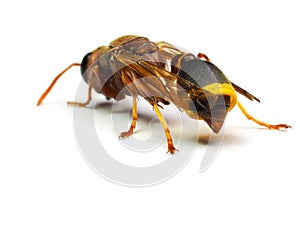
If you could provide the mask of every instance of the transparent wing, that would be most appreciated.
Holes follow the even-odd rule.
[[[119,54],[116,56],[117,60],[126,66],[122,71],[122,75],[124,83],[128,85],[130,91],[137,95],[140,95],[145,98],[152,97],[158,97],[163,99],[169,102],[173,102],[177,107],[184,109],[190,109],[191,105],[193,105],[194,98],[197,97],[198,102],[206,101],[209,96],[213,96],[213,94],[207,91],[200,88],[194,84],[158,66],[151,63],[152,62],[145,61],[140,57],[136,55],[131,54],[125,51],[117,53]]]

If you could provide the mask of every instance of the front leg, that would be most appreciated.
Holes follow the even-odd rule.
[[[286,124],[276,124],[274,125],[263,122],[255,118],[248,113],[245,109],[240,102],[237,102],[238,107],[239,107],[242,112],[247,118],[247,119],[251,120],[259,125],[266,127],[270,129],[280,130],[283,129],[291,128],[292,127]]]

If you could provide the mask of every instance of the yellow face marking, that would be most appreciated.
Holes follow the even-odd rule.
[[[224,95],[230,96],[230,107],[228,108],[228,112],[236,105],[237,101],[237,96],[235,91],[232,85],[228,83],[218,84],[220,83],[212,83],[214,84],[210,84],[204,87],[203,88],[203,89],[208,91],[216,95]]]
[[[228,112],[236,105],[237,101],[237,96],[235,91],[232,85],[228,83],[221,84],[217,83],[212,83],[214,84],[210,84],[202,88],[203,89],[210,92],[215,95],[224,96],[230,96],[230,105],[228,109]],[[201,120],[203,119],[200,115],[193,110],[184,109],[186,110],[184,110],[188,116],[194,119]]]

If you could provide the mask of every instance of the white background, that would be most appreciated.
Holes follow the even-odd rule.
[[[2,1],[0,5],[1,40],[0,44],[1,80],[0,86],[1,106],[0,128],[1,132],[0,171],[0,224],[182,224],[299,224],[300,191],[299,178],[300,167],[299,138],[299,124],[298,91],[300,39],[299,30],[299,3],[295,1],[169,1],[83,1],[29,1]],[[145,36],[155,41],[164,40],[195,52],[205,52],[223,71],[233,81],[261,98],[261,103],[250,102],[241,96],[240,99],[252,114],[268,122],[292,124],[293,129],[284,132],[261,129],[255,124],[246,120],[236,107],[227,117],[228,131],[217,159],[205,173],[198,172],[204,145],[196,152],[192,160],[179,174],[162,184],[145,188],[129,188],[110,183],[93,172],[80,155],[73,134],[71,107],[66,107],[65,102],[73,99],[80,80],[79,69],[74,69],[59,82],[42,107],[34,107],[37,99],[57,73],[73,62],[80,62],[84,54],[124,34],[135,34]]]

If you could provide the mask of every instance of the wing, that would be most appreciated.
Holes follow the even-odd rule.
[[[155,44],[157,45],[160,51],[160,55],[161,53],[165,58],[170,60],[177,56],[184,54],[186,54],[185,53],[174,46],[166,42],[156,42]],[[247,98],[252,101],[255,100],[259,102],[261,101],[256,97],[242,88],[237,85],[233,83],[231,83],[235,90],[236,91],[241,94]]]
[[[185,109],[189,110],[194,103],[194,99],[190,96],[196,96],[192,94],[197,92],[197,99],[201,101],[202,100],[207,100],[208,96],[213,96],[213,94],[205,90],[203,90],[194,84],[150,62],[144,60],[139,56],[131,54],[125,51],[117,53],[116,59],[127,67],[122,70],[124,84],[126,83],[131,92],[136,95],[140,95],[145,98],[152,97],[156,97],[166,100],[164,101],[172,102],[178,107],[185,110]],[[176,84],[180,83],[181,85]]]

